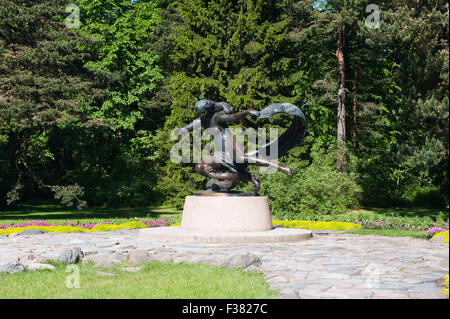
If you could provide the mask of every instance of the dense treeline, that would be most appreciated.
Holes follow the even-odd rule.
[[[143,205],[163,203],[180,207],[185,196],[203,187],[205,179],[193,173],[193,165],[171,163],[169,155],[171,129],[185,125],[195,117],[193,104],[204,98],[229,102],[235,110],[263,108],[274,102],[289,102],[300,106],[308,119],[308,134],[303,143],[279,160],[292,168],[295,174],[290,178],[280,174],[262,175],[262,193],[270,197],[275,212],[281,216],[298,213],[326,213],[340,211],[355,205],[396,205],[409,203],[448,206],[448,63],[449,59],[448,38],[449,10],[448,1],[377,1],[378,11],[367,1],[221,0],[159,1],[101,0],[0,0],[0,208],[10,207],[20,201],[55,199],[66,205]],[[281,117],[271,121],[270,126],[287,127],[286,119]]]

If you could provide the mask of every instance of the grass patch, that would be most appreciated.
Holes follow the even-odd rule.
[[[94,267],[91,263],[85,266],[79,266],[79,288],[66,288],[66,277],[74,274],[66,271],[66,265],[52,262],[57,270],[28,271],[14,274],[0,273],[0,299],[15,299],[19,298],[28,299],[68,299],[109,299],[113,298],[122,299],[236,299],[260,299],[273,298],[278,292],[270,290],[262,274],[252,271],[247,272],[237,269],[230,269],[208,265],[183,263],[175,264],[168,264],[155,261],[141,265],[145,267],[137,272],[130,272],[120,269],[124,266],[117,265],[113,267]],[[102,276],[95,273],[99,271],[113,273],[115,276]]]
[[[362,216],[378,218],[402,217],[407,218],[428,217],[434,220],[441,219],[449,219],[449,213],[448,209],[428,208],[418,207],[398,208],[400,207],[388,208],[383,208],[367,207],[367,208],[352,210],[345,214],[347,215],[356,216]]]
[[[416,232],[426,231],[434,227],[445,229],[449,220],[449,211],[444,209],[424,208],[419,207],[413,208],[369,208],[353,210],[343,214],[333,214],[312,216],[312,220],[330,221],[339,222],[352,222],[357,221],[364,229],[385,230],[411,231]]]
[[[22,204],[16,206],[13,210],[0,211],[0,224],[21,224],[28,221],[39,220],[44,220],[49,223],[55,224],[62,223],[66,221],[70,221],[76,223],[86,223],[93,224],[106,221],[119,224],[136,219],[155,219],[164,216],[172,217],[176,219],[181,215],[181,211],[170,208],[158,207],[136,207],[112,208],[90,207],[79,210],[66,208],[56,205],[32,205]]]
[[[427,237],[426,233],[422,232],[412,231],[406,231],[394,230],[390,229],[386,230],[377,229],[373,230],[368,230],[358,229],[360,230],[355,230],[346,232],[338,233],[341,234],[345,234],[366,235],[376,235],[380,236],[399,237],[410,237],[423,239],[427,239]]]

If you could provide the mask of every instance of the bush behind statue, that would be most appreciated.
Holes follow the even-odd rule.
[[[362,193],[362,189],[356,181],[357,177],[356,173],[341,173],[336,170],[336,151],[330,151],[326,154],[323,150],[311,154],[312,158],[312,163],[308,166],[305,164],[299,164],[298,158],[287,165],[292,167],[293,174],[291,177],[280,174],[261,175],[261,184],[263,188],[261,195],[268,196],[271,207],[272,214],[278,218],[285,219],[313,218],[318,215],[323,215],[335,213],[344,213],[349,209],[357,206]],[[348,170],[352,172],[352,168],[351,161],[349,161]]]

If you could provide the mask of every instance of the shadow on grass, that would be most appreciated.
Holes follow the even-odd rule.
[[[80,210],[61,207],[57,205],[46,204],[42,205],[21,204],[10,210],[0,211],[0,221],[5,220],[43,220],[48,219],[65,221],[66,220],[89,219],[108,219],[123,218],[127,219],[140,218],[158,218],[162,216],[174,216],[180,214],[181,212],[171,208],[151,207],[136,207],[114,208],[88,207]]]

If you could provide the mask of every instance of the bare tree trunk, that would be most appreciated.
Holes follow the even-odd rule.
[[[338,113],[337,138],[338,150],[337,167],[338,171],[342,172],[346,170],[345,155],[345,142],[346,138],[345,115],[345,63],[344,58],[345,36],[345,24],[340,24],[338,32],[338,36],[336,56],[338,61]],[[340,6],[338,6],[338,12],[340,12]]]
[[[357,100],[356,96],[357,92],[356,86],[358,74],[358,72],[355,68],[354,74],[353,89],[353,122],[354,126],[353,135],[353,146],[355,153],[358,147],[358,136],[357,117]]]
[[[358,70],[357,66],[354,65],[354,69],[353,90],[353,122],[354,126],[353,135],[353,147],[355,154],[358,148],[358,137],[357,116],[357,88],[358,74]],[[358,50],[358,32],[356,32],[355,41],[355,52],[359,51]]]
[[[66,137],[65,136],[64,143],[64,147],[63,162],[63,166],[64,174],[67,175],[69,167],[69,147],[68,142]]]

